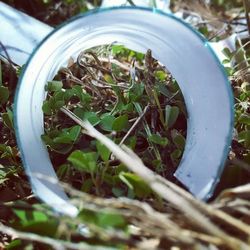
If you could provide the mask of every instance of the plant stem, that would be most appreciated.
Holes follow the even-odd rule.
[[[164,116],[162,110],[159,99],[155,90],[154,88],[152,91],[155,101],[156,105],[157,105],[159,114],[160,116],[160,120],[164,128],[167,129],[167,128],[166,124],[164,120]]]

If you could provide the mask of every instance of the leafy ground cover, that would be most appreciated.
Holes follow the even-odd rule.
[[[250,178],[250,112],[249,40],[238,39],[236,52],[224,51],[227,57],[225,64],[232,62],[232,66],[226,68],[232,84],[235,100],[235,130],[230,153],[224,172],[215,195],[209,205],[200,202],[174,184],[173,172],[178,165],[185,144],[186,122],[185,106],[177,84],[168,71],[150,56],[150,51],[145,55],[131,51],[119,45],[96,48],[81,54],[76,62],[70,60],[67,68],[61,70],[47,88],[49,94],[43,106],[45,117],[45,132],[42,138],[47,145],[53,163],[65,189],[71,197],[71,202],[81,209],[76,219],[57,215],[34,197],[22,167],[19,152],[15,140],[15,132],[13,128],[13,106],[14,94],[19,74],[22,69],[6,61],[1,60],[0,75],[0,108],[1,112],[0,133],[0,240],[3,248],[10,249],[249,249],[250,227],[250,207],[249,202],[250,192],[248,183]],[[213,1],[210,10],[195,1],[172,1],[173,10],[183,9],[187,12],[197,12],[204,22],[192,20],[192,24],[209,39],[219,40],[232,32],[236,22],[241,22],[244,17],[239,14],[245,11],[241,1]],[[71,16],[99,4],[98,2],[72,1],[25,1],[21,5],[17,0],[7,2],[52,25],[57,25]],[[106,141],[97,142],[101,139],[93,135],[93,128],[86,125],[82,134],[81,122],[77,125],[70,117],[71,111],[82,119],[86,119],[100,131],[118,144],[123,142],[144,160],[142,164],[133,153],[122,150],[118,152],[139,165],[141,170],[145,170],[145,165],[165,178],[150,175],[149,180],[140,178],[122,159],[116,161],[117,153],[104,145]],[[154,188],[154,182],[160,183],[162,191]],[[242,30],[247,30],[247,26],[242,25]],[[154,81],[153,89],[148,86]],[[41,12],[33,11],[38,7]]]
[[[177,83],[166,69],[151,56],[151,52],[149,49],[146,55],[129,50],[119,44],[92,49],[79,55],[76,62],[70,60],[68,68],[62,68],[53,81],[47,84],[48,96],[42,107],[45,114],[45,133],[42,137],[49,149],[53,164],[64,181],[68,181],[76,187],[84,191],[90,192],[107,197],[114,195],[118,197],[123,196],[142,198],[150,197],[152,193],[138,177],[127,171],[125,166],[111,155],[110,150],[100,143],[81,131],[81,127],[61,111],[62,107],[72,112],[81,120],[87,120],[100,131],[119,145],[125,144],[139,156],[147,166],[166,178],[174,180],[173,173],[176,169],[180,160],[185,145],[186,123],[186,113],[184,101]]]

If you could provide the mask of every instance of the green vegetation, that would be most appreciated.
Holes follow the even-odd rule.
[[[127,196],[131,198],[150,198],[152,193],[137,192],[137,186],[143,185],[140,180],[130,174],[122,163],[111,156],[111,152],[104,146],[81,131],[80,126],[76,126],[74,122],[61,111],[62,106],[75,114],[79,119],[86,120],[109,138],[119,144],[124,144],[132,150],[143,160],[144,164],[163,176],[173,180],[172,173],[176,170],[184,149],[186,132],[186,114],[184,101],[177,84],[170,74],[162,65],[152,58],[150,50],[145,58],[142,54],[129,50],[120,45],[114,45],[95,48],[80,54],[76,62],[72,64],[67,68],[61,68],[54,80],[47,85],[48,97],[42,106],[45,114],[45,133],[42,137],[50,152],[51,159],[58,172],[63,173],[62,169],[67,169],[61,176],[61,180],[70,182],[72,186],[86,190],[86,183],[93,188],[87,191],[104,197],[117,196]],[[126,178],[128,173],[131,179]]]

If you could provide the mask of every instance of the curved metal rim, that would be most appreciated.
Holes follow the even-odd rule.
[[[95,9],[90,11],[76,16],[70,19],[59,26],[54,30],[47,36],[46,36],[32,53],[27,63],[21,73],[19,79],[15,95],[14,108],[14,126],[16,133],[16,137],[18,146],[21,153],[22,160],[25,168],[26,162],[23,150],[22,150],[18,127],[17,122],[17,111],[16,113],[17,108],[16,104],[19,97],[19,91],[22,81],[22,79],[29,66],[30,63],[37,50],[55,33],[69,23],[77,19],[86,17],[93,14],[101,12],[105,12],[113,10],[125,9],[142,10],[169,17],[179,22],[185,26],[193,32],[202,42],[207,48],[210,52],[214,58],[224,77],[226,87],[230,101],[230,106],[232,107],[230,111],[231,123],[231,133],[228,135],[224,150],[223,158],[221,161],[218,171],[217,179],[214,183],[212,190],[213,192],[214,190],[223,170],[225,161],[227,157],[229,151],[229,147],[231,143],[233,127],[234,115],[233,104],[234,104],[232,91],[230,85],[229,81],[224,68],[217,57],[216,54],[206,39],[197,31],[189,25],[182,20],[178,18],[172,14],[163,12],[161,10],[142,7],[130,7],[124,6],[122,7],[101,8]],[[209,198],[209,197],[205,197],[205,200]]]

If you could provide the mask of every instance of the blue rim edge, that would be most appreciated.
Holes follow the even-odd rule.
[[[20,88],[23,76],[25,73],[36,52],[46,41],[51,36],[60,29],[69,23],[77,19],[87,17],[87,16],[101,12],[124,9],[133,10],[142,10],[158,14],[172,18],[186,26],[189,29],[201,40],[208,49],[214,58],[218,65],[224,77],[230,100],[230,106],[232,107],[230,111],[231,121],[231,133],[228,135],[224,151],[225,153],[221,161],[218,171],[217,176],[216,176],[210,191],[207,195],[203,200],[208,200],[212,195],[221,177],[227,157],[229,152],[232,139],[234,120],[234,97],[232,91],[231,85],[228,78],[225,70],[223,66],[219,60],[215,52],[212,48],[207,40],[200,33],[187,23],[174,15],[170,13],[166,13],[158,9],[154,8],[127,6],[117,6],[119,7],[98,8],[89,11],[85,13],[81,13],[75,16],[64,22],[58,26],[42,40],[36,48],[32,52],[19,77],[14,99],[14,126],[17,143],[19,149],[21,154],[21,157],[24,168],[28,170],[26,166],[27,166],[26,162],[22,148],[18,130],[17,120],[17,116],[16,112],[17,108],[16,104],[18,99],[19,93]],[[30,174],[26,173],[29,179],[31,179]]]

